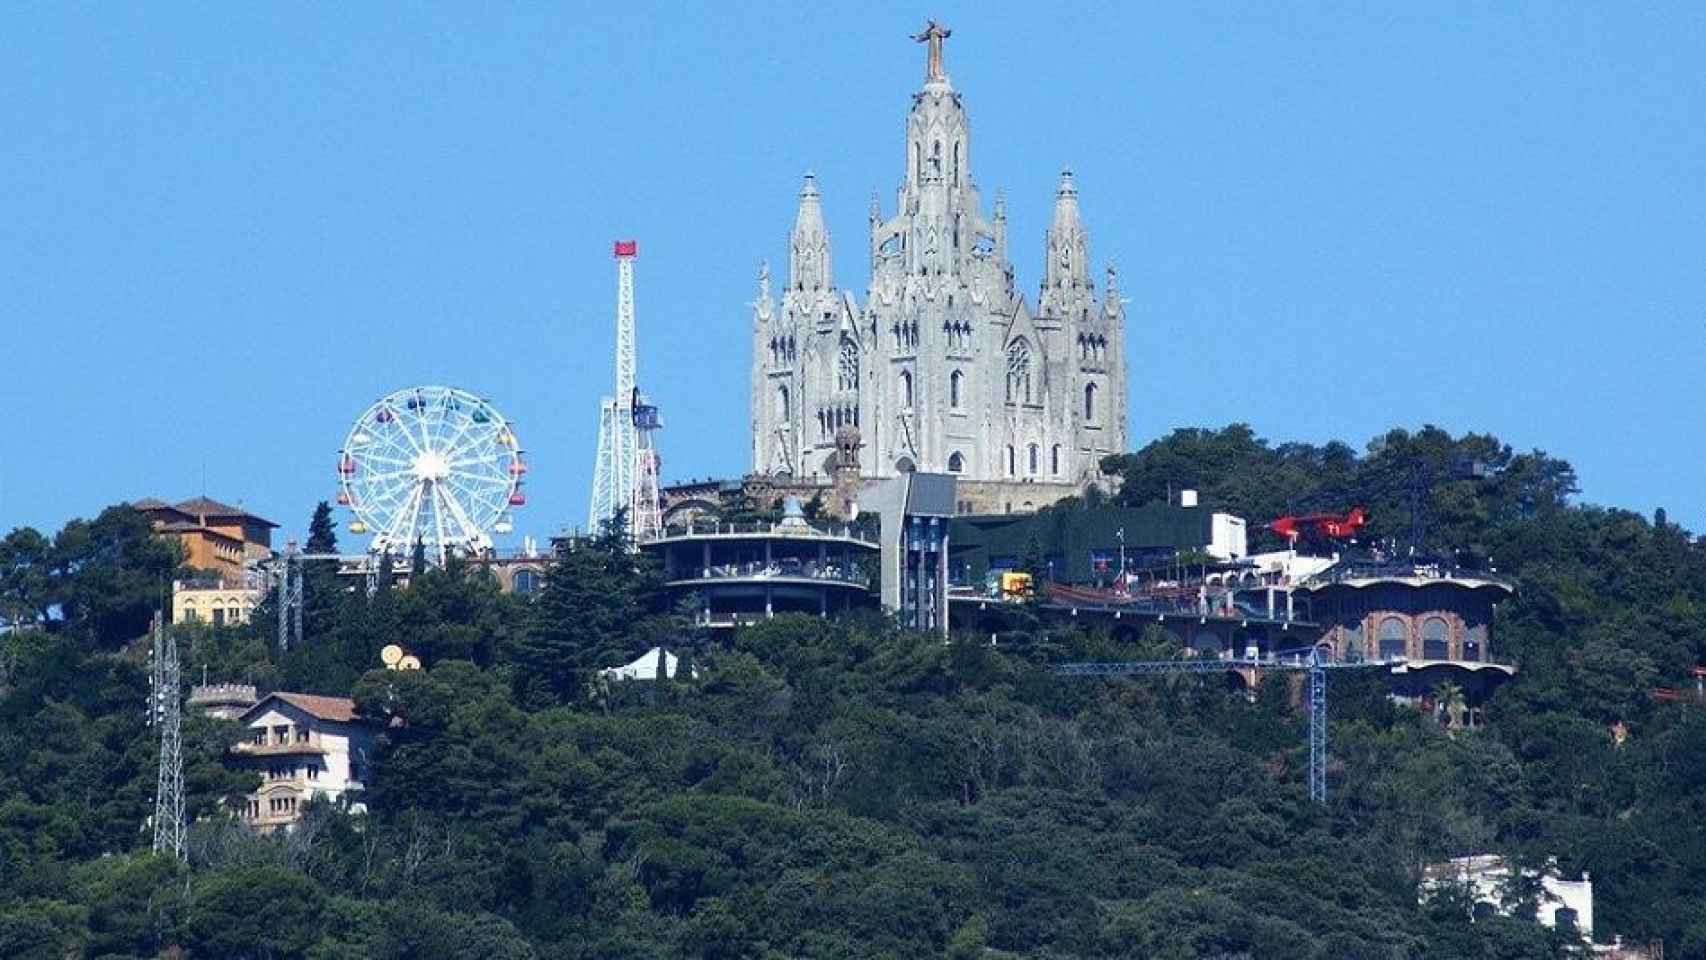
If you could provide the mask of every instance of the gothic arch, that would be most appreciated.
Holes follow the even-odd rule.
[[[1018,336],[1009,342],[1006,352],[1006,398],[1008,403],[1031,403],[1033,395],[1032,362],[1030,343],[1024,336]]]
[[[851,338],[844,335],[841,341],[838,357],[837,378],[837,390],[858,390],[860,380],[860,361],[858,345]]]

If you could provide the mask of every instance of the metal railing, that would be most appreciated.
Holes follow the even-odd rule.
[[[686,536],[742,536],[765,535],[800,538],[831,538],[848,539],[878,547],[880,542],[875,533],[864,527],[847,524],[788,524],[780,522],[772,523],[725,523],[702,521],[695,521],[689,524],[667,527],[662,539]]]
[[[775,560],[720,564],[675,572],[670,576],[671,581],[730,579],[764,580],[769,579],[805,579],[836,582],[869,588],[871,580],[870,572],[859,567],[830,562]]]

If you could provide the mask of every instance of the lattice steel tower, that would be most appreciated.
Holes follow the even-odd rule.
[[[660,479],[661,461],[652,435],[662,426],[659,408],[651,404],[636,391],[633,401],[634,425],[637,432],[637,460],[635,485],[630,514],[631,529],[634,542],[639,544],[660,538],[663,534],[661,483]]]
[[[600,409],[600,430],[588,525],[590,532],[596,533],[621,509],[631,509],[634,497],[638,459],[637,432],[634,417],[635,385],[635,320],[633,290],[633,261],[637,255],[637,241],[620,239],[613,245],[618,267],[616,329],[616,380],[613,395],[603,398]]]
[[[181,734],[181,680],[176,638],[157,613],[153,625],[150,696],[147,720],[159,733],[159,755],[156,802],[153,820],[153,850],[157,853],[168,853],[180,860],[185,860],[185,839],[186,829]]]

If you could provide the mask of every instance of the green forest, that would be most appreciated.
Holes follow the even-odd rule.
[[[1519,665],[1477,729],[1444,729],[1421,711],[1391,703],[1371,670],[1334,675],[1329,806],[1307,799],[1305,717],[1286,682],[1269,681],[1252,700],[1201,677],[1070,679],[1049,672],[1056,661],[1176,656],[1156,632],[1132,642],[1042,624],[1000,639],[911,635],[874,613],[842,620],[782,617],[713,642],[661,599],[659,578],[614,530],[559,554],[543,589],[529,598],[503,594],[488,574],[455,561],[368,596],[309,564],[303,644],[276,649],[268,600],[248,627],[176,627],[186,676],[354,698],[362,714],[387,724],[361,816],[317,805],[293,832],[257,837],[228,814],[259,779],[229,761],[238,725],[185,714],[185,768],[191,818],[188,863],[149,852],[157,744],[144,724],[149,622],[182,564],[176,550],[123,505],[49,533],[17,528],[0,548],[0,958],[794,958],[1258,958],[1262,960],[1519,960],[1587,956],[1579,940],[1531,921],[1540,892],[1524,882],[1502,892],[1515,916],[1477,916],[1463,890],[1448,886],[1418,902],[1422,864],[1485,851],[1593,876],[1597,936],[1664,942],[1666,960],[1706,960],[1706,703],[1656,703],[1653,688],[1682,685],[1706,655],[1706,543],[1664,517],[1583,504],[1568,462],[1479,434],[1395,430],[1363,446],[1271,443],[1236,425],[1176,432],[1103,466],[1122,479],[1117,501],[1142,505],[1194,487],[1206,506],[1262,522],[1284,512],[1366,506],[1371,536],[1514,577],[1521,592],[1498,609],[1496,649]],[[661,643],[693,667],[665,682],[598,683],[597,672]],[[395,642],[422,658],[421,671],[382,671],[377,652]],[[325,504],[314,514],[309,552],[337,547]]]

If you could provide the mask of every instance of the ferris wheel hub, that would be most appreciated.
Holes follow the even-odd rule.
[[[424,480],[441,481],[449,475],[449,466],[443,454],[435,450],[426,450],[419,454],[414,461],[413,470],[416,476]]]

